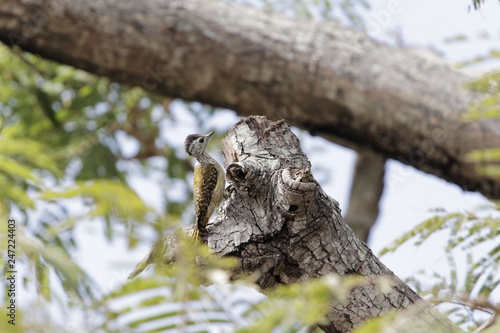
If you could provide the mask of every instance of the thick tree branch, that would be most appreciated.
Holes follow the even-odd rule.
[[[490,198],[500,199],[500,181],[480,174],[467,162],[466,153],[474,149],[500,146],[498,124],[461,122],[460,117],[476,97],[462,87],[469,78],[449,68],[445,63],[406,49],[399,49],[375,43],[361,34],[332,23],[305,22],[215,0],[148,0],[144,1],[100,0],[79,1],[65,0],[2,0],[0,4],[0,40],[9,45],[16,45],[27,51],[125,83],[163,94],[236,110],[241,115],[262,114],[271,119],[285,118],[289,123],[349,147],[368,147],[388,158],[392,158],[452,182],[467,190],[478,191]]]

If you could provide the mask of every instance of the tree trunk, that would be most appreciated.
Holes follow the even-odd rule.
[[[480,174],[467,160],[466,155],[469,150],[500,146],[498,123],[469,123],[461,120],[461,116],[477,97],[462,87],[470,79],[441,61],[407,49],[394,48],[371,41],[364,35],[331,23],[318,23],[291,19],[275,14],[214,0],[79,1],[67,0],[1,0],[0,5],[0,40],[9,45],[125,83],[170,96],[232,109],[241,115],[262,114],[271,119],[285,118],[289,123],[348,147],[364,147],[455,183],[464,189],[480,192],[489,198],[500,199],[500,180]]]
[[[282,283],[286,284],[318,277],[333,273],[343,276],[352,274],[373,278],[384,276],[390,280],[392,289],[387,293],[382,293],[373,282],[354,289],[345,304],[333,303],[328,314],[329,324],[320,326],[325,332],[349,332],[367,320],[392,309],[402,310],[412,308],[405,323],[395,327],[397,332],[455,332],[460,331],[433,308],[420,299],[413,290],[402,282],[385,266],[374,255],[364,242],[360,241],[342,219],[338,203],[323,191],[310,172],[310,163],[301,150],[299,141],[284,121],[271,122],[262,117],[251,117],[238,123],[229,132],[223,143],[223,152],[229,185],[226,198],[219,214],[205,236],[212,251],[220,255],[231,255],[241,259],[241,267],[236,273],[250,273],[259,275],[257,283],[263,288],[268,288]]]

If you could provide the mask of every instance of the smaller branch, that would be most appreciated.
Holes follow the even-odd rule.
[[[38,67],[25,57],[25,56],[22,49],[16,46],[12,48],[14,54],[25,64],[34,72],[43,77],[49,77],[48,73],[38,68]]]
[[[351,190],[348,211],[346,215],[345,220],[355,233],[362,241],[367,242],[370,234],[370,230],[377,220],[379,212],[379,202],[383,191],[384,185],[385,165],[386,159],[380,155],[364,151],[359,153],[356,161]]]
[[[474,331],[473,332],[473,333],[477,333],[481,332],[494,325],[499,315],[497,314],[499,313],[493,313],[493,314],[490,318]]]
[[[128,279],[133,279],[141,273],[151,264],[157,264],[167,266],[175,262],[176,252],[179,248],[179,243],[176,236],[176,232],[172,233],[167,233],[156,242],[152,247],[150,251],[147,256],[138,263],[132,272],[128,275]],[[187,237],[192,237],[194,230],[194,225],[190,225],[179,229],[179,231],[185,233]]]
[[[495,324],[496,320],[500,317],[500,303],[495,304],[490,301],[486,299],[480,300],[475,299],[471,299],[467,297],[461,297],[457,299],[447,299],[447,298],[434,301],[433,303],[448,303],[455,304],[468,308],[466,309],[481,311],[491,315],[489,319],[476,329],[473,333],[478,333],[483,331]]]

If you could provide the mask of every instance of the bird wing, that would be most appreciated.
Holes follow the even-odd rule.
[[[211,214],[213,213],[213,205],[211,205],[218,178],[218,171],[215,165],[209,164],[195,169],[194,180],[194,195],[196,219],[197,227],[202,233],[205,229]]]

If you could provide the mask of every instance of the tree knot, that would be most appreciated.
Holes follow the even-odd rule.
[[[240,162],[232,163],[226,168],[226,176],[229,183],[234,186],[237,190],[242,191],[250,192],[255,191],[262,186],[261,178],[265,176],[262,172],[260,164],[252,160],[248,160],[244,162]]]

